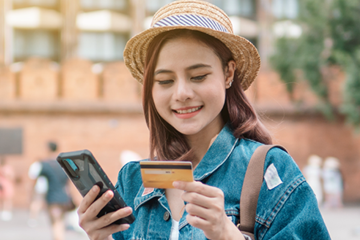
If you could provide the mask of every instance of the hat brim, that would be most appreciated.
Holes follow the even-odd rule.
[[[260,57],[257,50],[253,44],[246,39],[240,36],[215,30],[208,28],[196,26],[165,26],[163,27],[156,27],[148,29],[131,38],[127,43],[124,50],[124,61],[126,65],[135,79],[142,84],[143,83],[144,65],[148,47],[151,41],[158,35],[165,32],[177,29],[186,29],[199,31],[215,37],[224,43],[232,53],[236,64],[237,73],[239,78],[242,82],[241,83],[243,90],[247,89],[255,79],[260,69]]]

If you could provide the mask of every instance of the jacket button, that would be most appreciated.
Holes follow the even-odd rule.
[[[166,211],[163,216],[163,218],[166,222],[167,221],[170,219],[170,213]]]

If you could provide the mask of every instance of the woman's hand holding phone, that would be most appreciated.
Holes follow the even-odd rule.
[[[114,212],[110,212],[99,218],[97,216],[102,208],[113,198],[114,194],[111,190],[106,191],[103,195],[94,202],[100,191],[100,188],[96,185],[94,185],[91,190],[87,193],[81,202],[79,208],[77,212],[79,216],[79,224],[83,230],[87,233],[88,237],[92,240],[108,240],[112,239],[111,235],[116,232],[127,230],[131,226],[128,224],[110,224],[117,220],[128,216],[132,213],[132,209],[129,207],[122,208]]]

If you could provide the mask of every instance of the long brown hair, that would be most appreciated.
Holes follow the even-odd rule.
[[[224,72],[227,67],[229,61],[233,60],[231,51],[219,40],[202,32],[184,29],[174,30],[162,33],[155,37],[149,45],[146,57],[145,64],[143,91],[143,106],[146,122],[150,131],[150,159],[154,159],[156,155],[159,160],[168,160],[183,159],[186,155],[186,159],[191,160],[192,152],[188,144],[184,135],[179,132],[169,124],[161,117],[156,109],[153,99],[152,90],[154,79],[154,73],[159,53],[164,44],[170,40],[182,37],[191,37],[205,44],[212,49],[221,61]],[[235,70],[233,85],[226,91],[226,102],[221,112],[224,122],[230,122],[235,137],[240,138],[247,138],[267,144],[272,142],[270,135],[259,119],[254,109],[247,98],[241,86],[241,80]]]

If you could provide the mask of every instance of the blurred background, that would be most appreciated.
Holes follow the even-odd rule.
[[[29,207],[33,185],[28,175],[29,168],[32,163],[46,158],[46,145],[49,140],[58,143],[58,152],[90,149],[114,184],[119,170],[125,161],[148,157],[148,130],[144,120],[141,103],[141,86],[131,75],[123,63],[123,50],[129,38],[149,27],[154,13],[172,0],[0,0],[0,158],[11,167],[15,194],[12,200],[14,211],[26,211]],[[349,221],[352,225],[348,231],[352,237],[360,236],[360,212],[358,207],[360,202],[360,26],[360,1],[354,0],[208,0],[224,10],[231,18],[235,34],[245,37],[257,47],[263,63],[258,77],[246,93],[258,112],[263,122],[272,134],[274,142],[285,147],[310,181],[316,182],[320,188],[314,189],[325,215],[337,220],[326,220],[330,227],[340,226],[338,221]],[[336,158],[330,168],[337,170],[341,178],[340,204],[327,203],[324,172],[328,157]],[[82,199],[73,188],[72,193],[76,204]],[[309,156],[318,156],[318,161],[311,161]],[[333,229],[333,239],[348,239],[352,238],[337,238]],[[315,167],[311,170],[304,170],[310,166]]]

